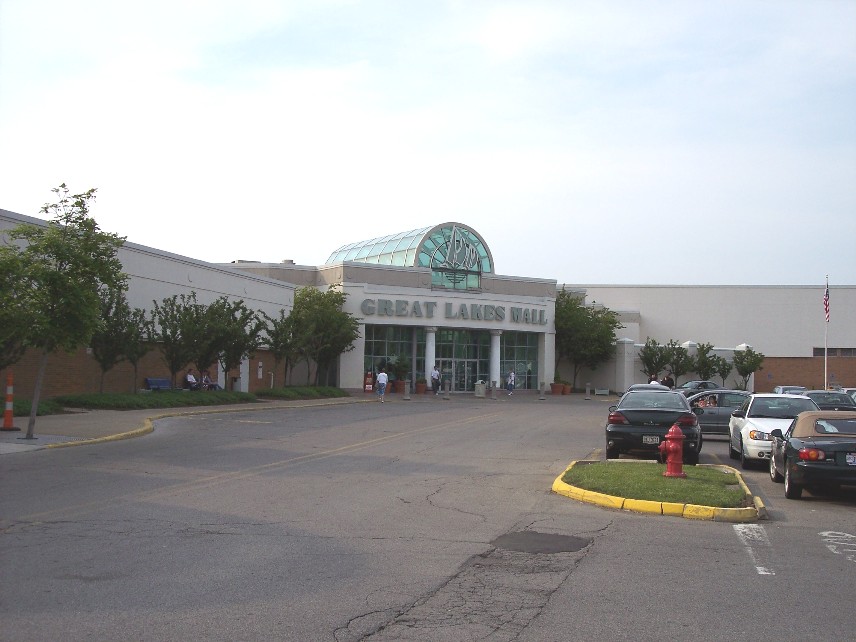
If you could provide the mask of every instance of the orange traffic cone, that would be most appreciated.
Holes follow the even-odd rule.
[[[7,374],[6,399],[4,414],[3,425],[1,430],[6,431],[19,431],[20,429],[13,426],[13,377],[12,373]]]

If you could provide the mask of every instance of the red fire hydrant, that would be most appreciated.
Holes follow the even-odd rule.
[[[660,443],[659,450],[666,460],[666,470],[662,476],[684,478],[688,475],[682,471],[682,464],[683,442],[685,436],[678,425],[674,424],[665,435],[664,441]]]

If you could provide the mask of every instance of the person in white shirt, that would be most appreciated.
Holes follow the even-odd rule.
[[[515,385],[515,375],[514,371],[509,371],[507,379],[507,384],[508,396],[512,395]]]
[[[377,375],[377,393],[380,401],[384,404],[385,391],[388,381],[388,376],[383,368]]]
[[[432,389],[435,395],[438,395],[440,391],[440,373],[437,365],[435,365],[431,373],[431,379]]]

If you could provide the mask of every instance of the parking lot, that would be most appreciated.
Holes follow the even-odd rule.
[[[432,640],[685,639],[736,640],[768,636],[784,639],[848,639],[852,628],[850,609],[856,583],[856,499],[851,492],[788,501],[762,468],[745,474],[746,481],[768,506],[769,521],[738,525],[627,513],[581,504],[549,492],[551,483],[571,460],[602,457],[604,423],[609,400],[575,396],[545,399],[523,394],[499,399],[431,398],[315,408],[200,415],[159,420],[148,437],[91,446],[5,455],[0,473],[3,573],[0,605],[3,639],[137,639]],[[701,463],[729,463],[726,439],[716,437],[705,442]],[[559,550],[542,549],[541,535]]]

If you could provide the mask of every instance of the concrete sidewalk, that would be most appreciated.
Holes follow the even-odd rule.
[[[20,431],[0,431],[0,454],[18,453],[44,449],[87,444],[134,437],[151,432],[153,421],[161,418],[181,415],[266,410],[277,408],[289,408],[361,403],[375,400],[361,397],[283,401],[260,401],[256,403],[121,411],[105,410],[73,411],[62,414],[37,417],[33,440],[25,439],[29,417],[15,417],[13,424]]]

